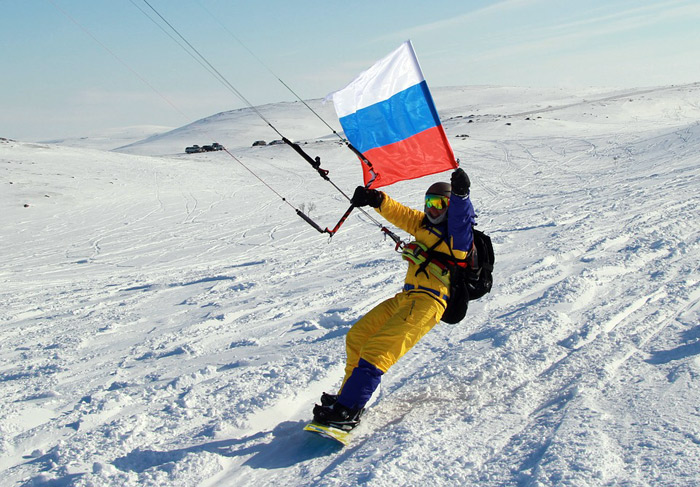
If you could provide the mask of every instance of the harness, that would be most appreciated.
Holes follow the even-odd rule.
[[[419,266],[416,275],[422,272],[429,278],[428,272],[438,279],[444,285],[449,288],[450,286],[450,268],[456,266],[467,268],[473,259],[474,253],[474,244],[464,260],[455,258],[450,248],[450,255],[440,252],[435,251],[436,247],[445,240],[445,235],[442,235],[436,243],[429,248],[425,244],[415,241],[410,243],[405,246],[402,252],[402,258]]]
[[[410,243],[405,246],[402,252],[402,258],[419,266],[416,275],[422,272],[428,274],[428,271],[445,285],[449,287],[449,268],[441,262],[432,259],[430,252],[432,252],[434,247],[438,245],[442,240],[441,238],[436,245],[429,249],[425,244],[415,241]]]

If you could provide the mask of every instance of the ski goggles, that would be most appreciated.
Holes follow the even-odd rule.
[[[429,194],[425,196],[425,204],[426,208],[434,208],[440,210],[447,208],[449,204],[449,198],[445,196],[439,195],[431,195]]]

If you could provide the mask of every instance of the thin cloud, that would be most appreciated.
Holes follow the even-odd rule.
[[[367,44],[379,43],[398,38],[407,39],[417,36],[451,29],[455,26],[468,24],[476,22],[481,18],[505,14],[510,11],[533,7],[533,8],[540,4],[546,4],[550,0],[504,0],[491,5],[476,9],[467,13],[446,19],[391,32],[368,41]]]
[[[593,32],[594,36],[598,32],[609,33],[616,31],[626,31],[640,28],[666,21],[678,19],[684,19],[695,16],[700,16],[700,4],[683,1],[671,1],[642,7],[636,7],[608,14],[562,24],[551,29],[582,32],[583,28],[593,28],[592,31],[586,30],[585,32]]]
[[[694,17],[700,17],[700,5],[692,4],[681,1],[672,1],[650,6],[633,8],[622,11],[587,18],[582,20],[524,31],[520,33],[512,32],[507,36],[513,39],[518,38],[518,42],[487,49],[470,56],[473,60],[512,56],[539,51],[557,51],[563,49],[570,49],[579,45],[583,45],[585,41],[642,29],[665,22]]]

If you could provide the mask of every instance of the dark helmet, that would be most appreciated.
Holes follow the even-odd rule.
[[[431,185],[426,192],[426,196],[431,195],[437,195],[449,198],[451,194],[451,184],[444,182],[438,182]],[[447,207],[440,211],[435,210],[435,208],[430,208],[424,206],[424,212],[429,222],[433,224],[438,224],[444,221],[447,217]]]
[[[426,192],[426,195],[431,194],[444,196],[449,197],[451,194],[451,184],[446,182],[438,182],[431,185]]]

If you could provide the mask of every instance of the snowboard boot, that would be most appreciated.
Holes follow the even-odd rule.
[[[351,409],[346,407],[336,402],[330,406],[316,405],[313,411],[314,421],[324,425],[339,429],[345,431],[350,431],[359,424],[364,409]]]
[[[321,398],[321,406],[331,406],[336,403],[338,396],[337,394],[328,394],[330,393],[323,392]]]

